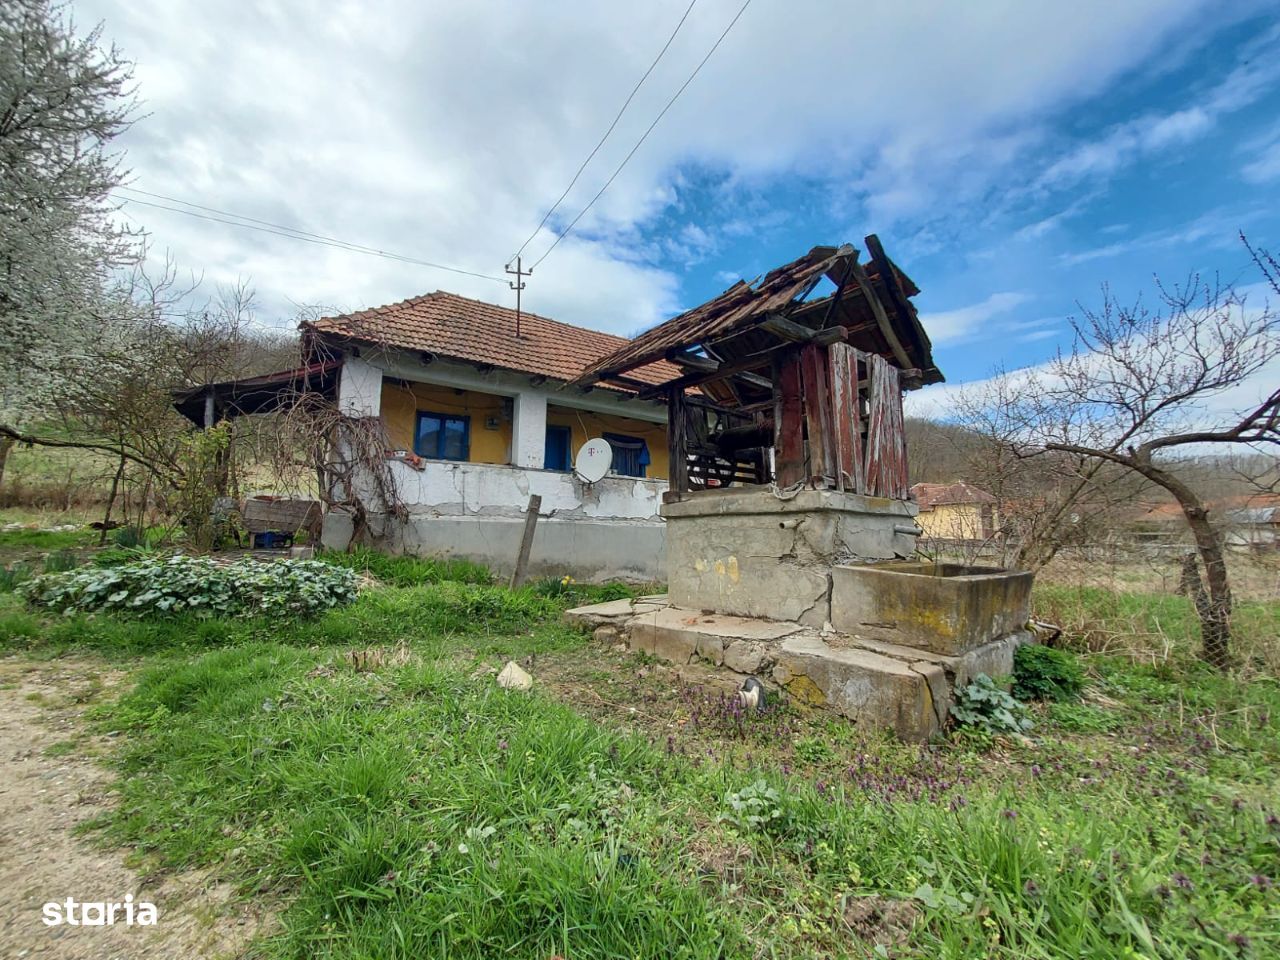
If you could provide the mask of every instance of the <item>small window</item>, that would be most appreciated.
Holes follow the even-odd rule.
[[[570,455],[570,427],[550,425],[546,429],[546,434],[544,456],[544,468],[550,470],[567,471],[571,468]]]
[[[611,472],[618,475],[644,478],[647,474],[647,468],[651,461],[646,441],[640,438],[609,433],[604,433],[604,439],[611,445],[613,456]]]
[[[417,417],[414,450],[419,456],[434,459],[465,461],[469,459],[469,417],[425,412],[419,411]]]

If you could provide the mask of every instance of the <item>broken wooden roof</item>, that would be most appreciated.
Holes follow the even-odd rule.
[[[773,353],[790,342],[845,340],[861,350],[882,355],[902,371],[904,384],[912,388],[944,380],[933,360],[931,344],[909,299],[920,290],[886,255],[873,234],[865,239],[871,259],[865,265],[859,262],[859,253],[852,245],[815,247],[798,259],[773,270],[755,282],[739,281],[720,295],[652,329],[584,369],[575,382],[582,387],[601,382],[627,385],[631,372],[664,360],[678,365],[684,373],[667,385],[686,387],[732,381],[736,392],[764,389]],[[836,286],[830,295],[807,299],[825,276]]]

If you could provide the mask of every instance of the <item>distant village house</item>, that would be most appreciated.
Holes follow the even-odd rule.
[[[917,483],[910,488],[912,497],[920,507],[917,521],[926,539],[948,541],[987,541],[994,537],[998,529],[997,500],[993,495],[964,481],[956,481],[948,484],[928,483]]]

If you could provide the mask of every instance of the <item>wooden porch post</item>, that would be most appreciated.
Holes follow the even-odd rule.
[[[683,386],[674,386],[669,388],[667,398],[668,420],[669,490],[674,493],[682,494],[688,491],[688,471],[686,429],[686,406]]]

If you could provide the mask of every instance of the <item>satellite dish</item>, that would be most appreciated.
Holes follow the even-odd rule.
[[[594,483],[604,478],[612,465],[612,448],[605,439],[595,438],[587,441],[579,450],[575,459],[575,474],[586,483]]]

